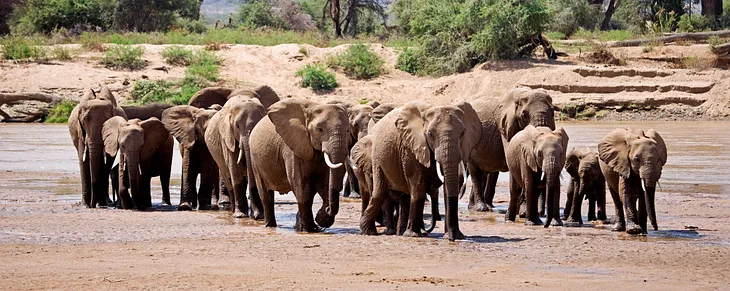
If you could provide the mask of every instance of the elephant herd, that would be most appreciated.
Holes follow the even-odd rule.
[[[419,237],[431,231],[440,217],[438,205],[439,190],[443,187],[445,210],[444,239],[464,239],[458,220],[458,201],[466,191],[467,180],[472,182],[468,208],[474,211],[492,210],[496,183],[500,172],[510,172],[510,197],[505,219],[514,222],[518,215],[525,217],[525,225],[563,225],[562,219],[582,224],[581,205],[583,199],[589,200],[588,220],[606,220],[606,185],[616,206],[615,230],[635,234],[647,233],[647,218],[656,231],[655,189],[667,157],[666,145],[655,130],[616,129],[601,140],[596,149],[568,149],[569,138],[565,130],[555,127],[553,100],[546,91],[521,88],[511,90],[501,98],[484,97],[447,106],[434,106],[418,101],[401,104],[371,102],[367,104],[343,101],[320,102],[296,98],[281,98],[268,86],[263,85],[250,90],[215,87],[205,88],[192,96],[188,105],[120,106],[109,89],[103,85],[99,92],[88,89],[69,119],[69,130],[79,158],[83,203],[89,207],[113,205],[126,209],[151,207],[150,183],[152,176],[160,178],[163,204],[170,205],[169,187],[174,141],[178,140],[183,160],[179,210],[231,208],[236,218],[263,219],[267,227],[277,226],[274,210],[274,192],[294,194],[298,208],[294,230],[305,232],[315,232],[333,225],[339,210],[340,193],[362,201],[360,228],[362,234],[377,235],[376,222],[386,227],[385,233]],[[560,173],[564,167],[570,175],[566,203],[562,217],[560,213]],[[425,203],[429,199],[432,214],[429,228],[423,221]],[[322,198],[322,205],[315,215],[312,208],[316,193]],[[118,201],[108,199],[109,176]]]

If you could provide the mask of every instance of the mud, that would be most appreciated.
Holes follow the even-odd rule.
[[[668,146],[669,157],[657,194],[657,212],[660,229],[645,236],[633,236],[610,231],[610,224],[585,224],[581,227],[525,227],[521,222],[505,224],[503,213],[508,199],[507,174],[500,175],[496,196],[497,212],[476,213],[466,210],[466,197],[460,201],[460,225],[468,239],[455,242],[443,241],[443,221],[429,237],[362,236],[358,234],[360,200],[343,198],[334,227],[317,234],[298,234],[293,231],[296,205],[292,194],[275,196],[278,228],[266,228],[258,221],[235,219],[226,211],[176,212],[174,208],[161,206],[159,183],[153,179],[153,209],[149,211],[83,208],[80,203],[77,161],[65,126],[29,125],[0,126],[0,271],[0,289],[291,289],[483,289],[487,288],[564,290],[569,289],[659,289],[663,290],[724,289],[730,281],[730,234],[727,219],[730,215],[730,175],[726,170],[730,162],[730,138],[725,132],[730,122],[630,123],[559,123],[570,134],[570,147],[595,147],[601,137],[616,127],[653,127],[662,135]],[[179,157],[177,153],[172,184],[179,184]],[[179,185],[171,190],[174,204],[179,197]],[[613,216],[613,206],[609,198],[608,215]],[[318,197],[313,208],[320,208],[321,201]],[[566,183],[569,175],[562,173]]]

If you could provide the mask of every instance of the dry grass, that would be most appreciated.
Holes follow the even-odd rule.
[[[585,54],[582,58],[586,61],[591,63],[600,64],[625,65],[626,63],[624,59],[615,55],[606,45],[602,43],[594,42],[591,46],[591,51]]]

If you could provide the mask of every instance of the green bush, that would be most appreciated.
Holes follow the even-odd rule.
[[[15,11],[13,17],[14,33],[27,34],[36,32],[47,33],[62,27],[70,29],[77,25],[88,25],[97,26],[106,29],[111,24],[114,5],[112,0],[27,0],[24,5]]]
[[[122,69],[135,70],[140,69],[146,66],[146,61],[142,57],[145,51],[144,47],[140,46],[119,45],[115,45],[108,48],[104,56],[100,62],[109,68]]]
[[[550,12],[551,21],[547,28],[553,31],[559,32],[567,36],[571,35],[580,28],[591,30],[595,29],[603,18],[603,14],[600,5],[591,5],[586,1],[564,0],[545,0]]]
[[[44,123],[67,123],[70,115],[72,111],[78,103],[68,100],[63,100],[63,101],[55,105],[49,110],[48,114],[45,118]]]
[[[106,50],[104,45],[106,40],[103,34],[97,33],[83,32],[79,37],[79,42],[83,48],[89,50],[102,52]]]
[[[330,91],[338,86],[334,73],[328,71],[327,67],[323,64],[319,63],[309,64],[295,73],[297,77],[302,77],[301,87],[310,87],[314,90],[323,90]]]
[[[52,53],[53,51],[54,58],[58,60],[62,60],[66,61],[74,59],[73,58],[71,50],[65,47],[61,46],[56,46],[57,47],[54,47]]]
[[[192,59],[193,55],[192,51],[181,46],[176,45],[165,48],[161,53],[162,57],[164,58],[166,63],[172,65],[184,66],[188,66]]]
[[[403,71],[410,73],[412,75],[419,74],[423,68],[422,58],[423,60],[423,54],[420,50],[411,48],[407,48],[398,56],[396,64],[396,68]]]
[[[155,81],[147,80],[142,80],[134,84],[131,96],[133,101],[138,104],[159,103],[164,103],[176,105],[183,105],[187,104],[189,100],[196,92],[205,87],[195,83],[186,78],[179,83],[170,82],[162,80]]]
[[[273,28],[286,28],[286,24],[283,19],[276,15],[273,10],[272,7],[267,0],[250,0],[240,5],[237,14],[237,22],[245,27],[250,28],[270,27]]]
[[[383,66],[384,62],[378,55],[363,44],[356,44],[350,46],[345,52],[331,59],[330,62],[333,67],[341,68],[345,74],[349,77],[357,79],[371,79],[380,75],[383,71]]]
[[[194,20],[182,18],[178,18],[174,24],[174,28],[177,29],[186,31],[190,33],[195,33],[199,34],[207,32],[208,28],[204,20],[202,19],[198,20]]]
[[[36,43],[30,40],[20,36],[15,36],[11,37],[0,39],[0,46],[3,46],[1,51],[4,59],[20,61],[31,61],[42,62],[47,60],[46,56],[47,54],[45,47],[43,47],[41,43]]]
[[[679,23],[678,21],[677,26],[678,31],[683,32],[697,32],[706,30],[710,29],[710,21],[707,17],[700,15],[693,15],[685,14],[680,17]]]

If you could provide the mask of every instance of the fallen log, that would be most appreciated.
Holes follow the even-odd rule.
[[[726,54],[730,53],[730,42],[728,43],[727,43],[711,47],[712,52],[717,55],[728,55]]]
[[[26,92],[22,93],[0,93],[0,106],[7,104],[9,106],[26,101],[35,101],[48,103],[47,107],[49,108],[58,103],[59,103],[67,98],[60,97],[52,94],[38,92]],[[38,111],[33,112],[25,110],[15,110],[16,113],[23,114],[22,116],[12,116],[0,108],[0,116],[2,122],[33,122],[44,118],[48,113],[47,108],[36,108]]]
[[[653,39],[640,39],[621,41],[614,41],[606,42],[606,47],[626,47],[641,46],[652,42],[667,43],[675,42],[681,40],[701,41],[709,39],[711,37],[730,37],[730,30],[723,30],[721,31],[700,32],[696,33],[680,33]]]

